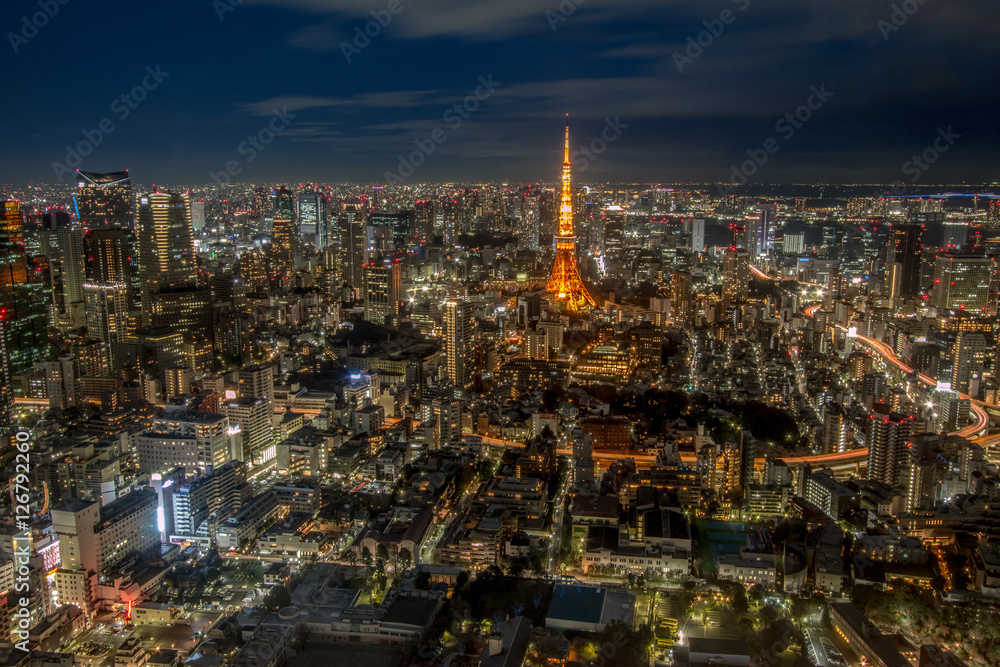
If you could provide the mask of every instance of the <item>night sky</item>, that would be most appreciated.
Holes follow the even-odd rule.
[[[997,181],[1000,113],[1000,11],[995,0],[914,0],[897,3],[879,0],[575,0],[519,0],[172,0],[40,0],[59,9],[36,32],[21,19],[41,12],[38,0],[6,0],[0,10],[6,92],[0,182],[72,180],[55,162],[94,171],[128,170],[141,183],[203,183],[235,161],[241,182],[380,182],[437,129],[445,138],[406,181],[551,181],[558,178],[564,114],[570,113],[574,148],[606,135],[615,138],[593,159],[577,156],[577,182],[728,181],[733,168],[773,137],[777,146],[753,177],[756,182],[889,182],[903,178],[904,163],[934,144],[940,127],[960,136],[934,164],[920,170],[919,184]],[[775,123],[809,101],[811,86],[832,93],[789,138]],[[271,124],[274,107],[294,114],[272,142],[252,152],[239,144]],[[474,92],[489,75],[498,85],[458,127],[448,110]],[[84,130],[101,141],[78,165],[68,163],[66,146],[85,141]],[[373,21],[372,10],[392,19],[356,51],[356,30]],[[144,101],[120,101],[145,79]],[[618,118],[618,130],[605,132],[606,118]],[[700,32],[703,49],[685,52]],[[348,63],[341,43],[352,43]]]

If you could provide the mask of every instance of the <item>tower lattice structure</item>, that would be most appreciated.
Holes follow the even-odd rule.
[[[567,310],[578,312],[596,305],[584,284],[580,275],[575,252],[576,239],[574,235],[571,183],[571,170],[568,117],[565,135],[564,158],[562,170],[562,185],[558,234],[556,238],[556,254],[551,276],[547,285],[547,290],[557,303],[563,304]]]

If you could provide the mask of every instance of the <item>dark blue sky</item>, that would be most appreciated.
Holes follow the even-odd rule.
[[[919,179],[919,184],[1000,181],[998,122],[1000,103],[1000,13],[994,0],[908,0],[915,13],[889,33],[894,0],[581,0],[571,15],[572,0],[553,0],[181,0],[65,0],[53,17],[33,35],[22,20],[39,12],[39,0],[6,0],[0,10],[6,92],[0,182],[53,182],[70,146],[100,134],[101,142],[79,164],[84,170],[111,171],[128,168],[138,183],[199,183],[235,160],[241,181],[379,181],[438,127],[447,137],[408,180],[553,180],[558,178],[563,114],[571,114],[574,147],[598,138],[608,116],[628,126],[576,179],[586,181],[720,181],[772,136],[779,146],[753,178],[762,182],[889,182],[903,178],[904,163],[933,144],[940,127],[961,136]],[[833,95],[787,140],[774,124],[808,100],[811,86],[825,86]],[[348,63],[340,45],[396,1],[402,10]],[[457,129],[442,117],[449,108],[476,90],[480,75],[501,83]],[[274,106],[294,114],[286,128],[250,161],[239,144],[268,125]],[[678,71],[674,55],[721,15],[732,20],[697,58]],[[134,110],[114,101],[144,81],[152,88]],[[155,87],[146,67],[168,73]],[[97,130],[105,117],[115,126],[110,133]]]

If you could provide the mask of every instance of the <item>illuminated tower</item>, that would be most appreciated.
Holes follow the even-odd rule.
[[[592,307],[596,304],[584,285],[580,275],[575,254],[575,238],[574,234],[571,183],[571,168],[569,142],[569,128],[567,123],[566,128],[558,234],[556,238],[556,255],[551,276],[546,289],[559,303],[563,303],[567,309],[575,312]]]

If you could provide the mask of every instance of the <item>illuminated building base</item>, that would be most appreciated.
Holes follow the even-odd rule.
[[[547,290],[556,302],[564,305],[567,310],[574,312],[583,311],[595,306],[595,302],[587,290],[580,275],[574,251],[574,244],[572,240],[559,237],[557,241],[557,251],[551,276],[547,285]]]

